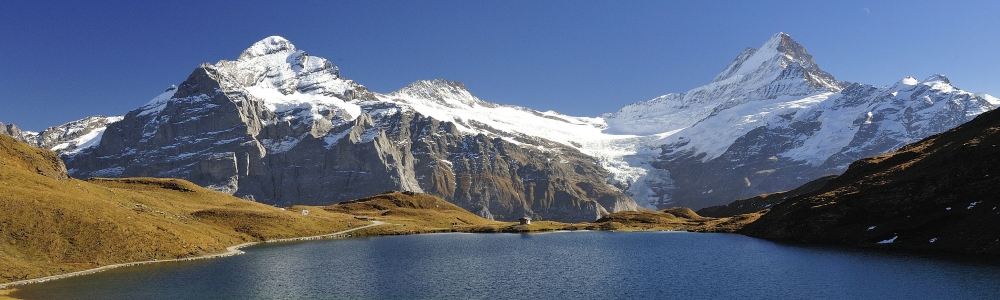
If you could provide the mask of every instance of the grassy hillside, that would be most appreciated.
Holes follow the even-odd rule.
[[[374,218],[392,223],[418,226],[430,229],[449,229],[457,225],[477,225],[499,223],[482,218],[458,206],[446,201],[439,197],[421,193],[391,191],[365,198],[324,207],[325,212],[341,213]]]
[[[612,214],[596,221],[596,229],[630,231],[688,231],[711,232],[733,232],[745,225],[756,220],[760,217],[761,213],[752,213],[720,218],[704,217],[699,215],[688,207],[676,207],[658,211],[647,210],[643,211],[625,211]]]
[[[384,235],[407,234],[439,232],[519,232],[563,229],[568,224],[553,222],[543,222],[529,226],[519,226],[518,223],[493,221],[485,219],[436,196],[420,193],[390,191],[354,201],[346,202],[324,207],[326,212],[351,214],[359,217],[372,218],[390,223],[389,225],[370,228],[354,233],[358,235]]]
[[[287,211],[208,190],[183,180],[146,178],[77,180],[67,177],[64,166],[54,152],[31,147],[0,134],[0,283],[47,276],[123,262],[179,258],[222,252],[226,247],[244,242],[320,234],[346,229],[349,222],[360,223],[349,215],[319,211],[304,217],[299,211]]]

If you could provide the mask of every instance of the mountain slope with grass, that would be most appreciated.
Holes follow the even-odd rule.
[[[237,198],[200,187],[184,180],[141,178],[79,180],[68,177],[65,166],[54,152],[33,147],[0,134],[0,252],[0,283],[60,274],[112,264],[136,261],[182,258],[222,252],[226,247],[246,242],[321,234],[347,229],[347,222],[355,221],[348,215],[320,212],[308,216]]]

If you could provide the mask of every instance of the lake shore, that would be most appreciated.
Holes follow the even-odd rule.
[[[323,207],[296,206],[288,208],[289,211],[315,211],[314,215],[322,213],[337,213],[354,216],[356,220],[373,222],[367,225],[327,234],[251,242],[228,246],[225,252],[184,258],[140,261],[114,264],[51,276],[16,281],[0,284],[0,290],[7,290],[17,286],[97,273],[116,268],[164,262],[176,262],[225,257],[244,253],[239,249],[259,244],[344,237],[349,233],[354,237],[382,236],[450,232],[483,233],[520,233],[587,230],[616,231],[674,231],[729,232],[756,219],[756,216],[736,218],[705,218],[684,207],[659,211],[646,210],[635,212],[622,212],[611,214],[593,222],[575,223],[566,223],[550,221],[536,221],[523,224],[516,222],[502,222],[484,219],[439,198],[421,194],[411,194],[399,192],[387,192],[364,199]]]
[[[385,224],[385,222],[377,221],[372,221],[372,224],[328,234],[300,237],[268,240],[260,242],[249,242],[227,247],[225,252],[200,256],[174,259],[156,260],[152,260],[113,264],[85,270],[62,274],[44,277],[11,282],[0,284],[0,296],[9,296],[13,287],[36,283],[40,283],[55,280],[78,276],[93,274],[117,268],[167,262],[176,262],[218,258],[243,254],[245,252],[239,249],[264,243],[270,243],[300,241],[313,240],[348,237],[347,233]]]

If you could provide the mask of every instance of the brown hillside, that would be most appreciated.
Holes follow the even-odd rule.
[[[390,234],[394,231],[401,233],[413,233],[443,231],[451,231],[456,228],[474,225],[506,224],[485,219],[439,197],[427,194],[408,192],[391,191],[360,199],[341,203],[324,207],[323,209],[332,213],[339,213],[372,218],[389,222],[405,228],[382,227],[368,229],[369,234]],[[373,232],[380,230],[389,232],[377,233]]]
[[[1000,226],[1000,179],[1000,111],[994,110],[950,131],[930,137],[889,154],[866,158],[853,163],[845,173],[815,192],[791,198],[772,207],[768,213],[755,222],[740,231],[747,235],[766,238],[787,239],[901,249],[915,249],[978,253],[1000,254]]]
[[[593,229],[633,231],[651,231],[649,230],[716,232],[732,232],[748,223],[753,222],[761,215],[757,213],[746,214],[723,218],[716,218],[702,217],[689,208],[685,207],[676,207],[658,211],[647,210],[637,211],[624,211],[611,214],[594,222],[597,226]]]
[[[184,180],[143,178],[129,179],[95,179],[84,181],[68,178],[61,162],[54,152],[34,148],[0,134],[0,283],[66,273],[111,264],[144,260],[181,258],[221,252],[228,246],[250,241],[301,236],[333,232],[347,228],[347,222],[354,221],[350,216],[322,212],[308,216],[240,199],[205,189]]]

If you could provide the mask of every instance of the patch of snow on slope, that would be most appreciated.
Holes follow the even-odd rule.
[[[139,108],[142,111],[137,115],[141,116],[153,114],[157,114],[164,109],[169,100],[170,100],[177,91],[177,89],[171,89],[159,95],[151,100],[146,104]]]
[[[107,125],[121,121],[124,116],[115,116],[109,117],[95,116],[72,122],[56,127],[51,128],[47,130],[56,130],[61,131],[60,135],[64,137],[71,136],[87,129],[97,122],[104,122],[104,126],[95,128],[91,128],[89,132],[75,138],[64,141],[51,147],[50,150],[56,151],[63,155],[72,155],[77,153],[84,149],[93,147],[99,144],[107,127]]]
[[[985,99],[986,101],[995,106],[1000,106],[1000,98],[995,97],[989,94],[984,93],[980,93],[975,95]]]
[[[982,201],[978,201],[974,202],[970,203],[970,204],[967,208],[967,210],[970,209],[974,208],[977,204],[981,202]]]
[[[895,236],[889,239],[878,242],[877,244],[890,244],[894,242],[898,237],[899,236]]]
[[[351,118],[344,118],[348,121],[352,121],[360,115],[362,110],[358,104],[345,102],[339,98],[317,94],[295,92],[288,95],[283,94],[277,90],[264,87],[255,86],[246,88],[247,92],[256,97],[263,100],[266,108],[275,113],[282,113],[298,109],[302,109],[308,112],[308,116],[318,119],[323,117],[319,113],[323,107],[340,109],[348,114]]]
[[[264,139],[260,141],[263,146],[271,153],[281,153],[289,151],[293,148],[301,141],[303,137],[287,136],[282,139]]]
[[[70,155],[75,154],[84,149],[92,147],[99,144],[103,136],[103,134],[107,128],[105,126],[92,131],[73,140],[68,142],[62,143],[52,148],[53,151],[57,151],[66,149],[70,149],[62,154]]]
[[[334,133],[333,131],[329,133],[325,136],[323,138],[325,145],[325,149],[329,149],[338,143],[351,132],[351,129],[348,129],[341,132]]]

